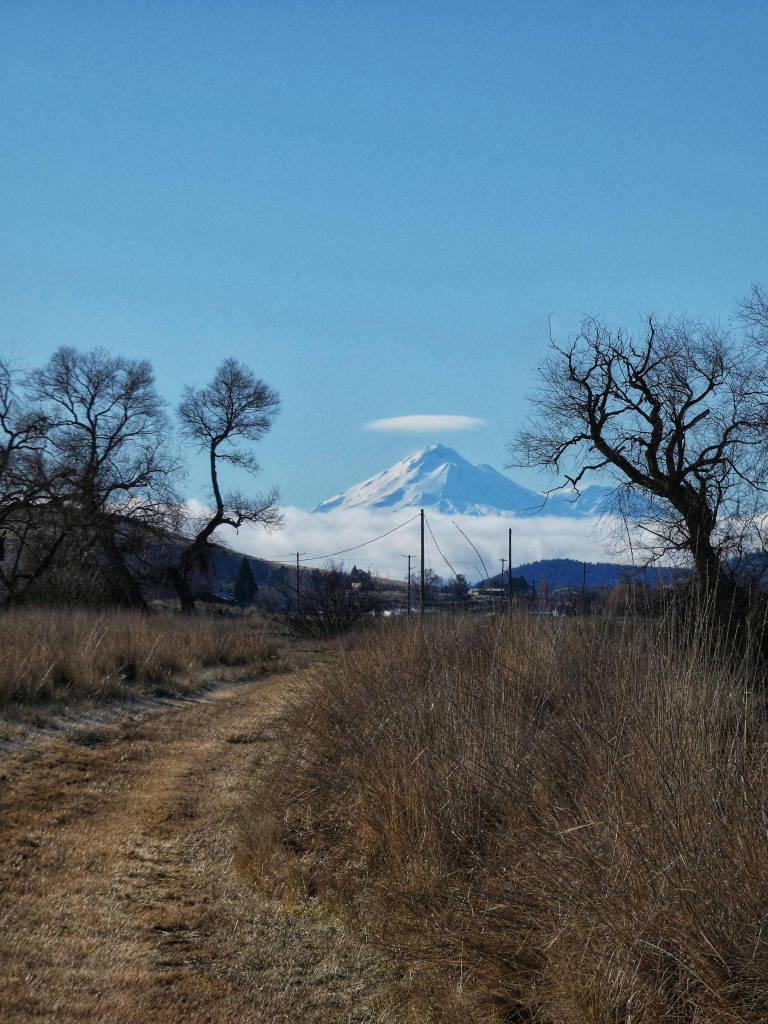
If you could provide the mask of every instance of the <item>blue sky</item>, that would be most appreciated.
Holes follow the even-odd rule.
[[[642,313],[685,311],[723,320],[752,280],[768,282],[768,7],[758,2],[355,2],[66,2],[6,0],[0,4],[0,349],[32,366],[63,343],[152,359],[162,393],[174,404],[184,383],[203,383],[226,355],[243,360],[282,394],[284,411],[260,451],[265,484],[278,483],[287,504],[309,507],[436,440],[453,446],[472,461],[504,465],[505,443],[525,414],[525,391],[547,346],[549,313],[558,337],[576,329],[583,311],[636,327]],[[466,432],[418,433],[365,430],[367,421],[405,416],[444,415],[481,418],[485,425]],[[202,475],[192,470],[190,492],[201,494]],[[532,473],[514,472],[521,483],[536,486]]]

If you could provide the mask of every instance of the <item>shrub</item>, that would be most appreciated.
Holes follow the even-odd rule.
[[[324,568],[311,570],[302,575],[299,604],[287,616],[287,621],[293,631],[300,634],[318,637],[333,637],[350,631],[370,621],[371,615],[379,609],[381,601],[378,585],[369,573],[362,573],[356,569],[349,573],[345,572],[340,564],[329,562]]]

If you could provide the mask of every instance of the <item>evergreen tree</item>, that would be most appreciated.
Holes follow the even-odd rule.
[[[463,602],[468,598],[469,585],[464,574],[458,574],[452,584],[450,585],[451,595],[454,601]]]
[[[234,594],[235,598],[241,605],[250,603],[253,599],[258,588],[248,560],[244,555],[239,566],[234,588]]]
[[[359,569],[354,565],[349,575],[349,579],[350,583],[358,583],[364,588],[369,588],[372,584],[372,577],[370,571],[363,570]]]

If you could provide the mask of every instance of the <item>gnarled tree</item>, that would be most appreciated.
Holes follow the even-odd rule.
[[[187,387],[178,410],[183,435],[208,458],[212,503],[211,511],[200,519],[171,570],[172,579],[183,609],[186,613],[194,610],[194,599],[189,580],[190,572],[203,561],[212,535],[220,526],[229,526],[236,530],[246,524],[262,524],[268,531],[282,527],[278,490],[274,488],[265,495],[246,495],[239,491],[222,492],[219,473],[221,465],[234,467],[255,475],[260,469],[253,452],[243,446],[243,442],[255,443],[268,432],[279,409],[279,398],[276,392],[235,359],[227,359],[218,368],[212,382],[201,389]]]
[[[0,601],[6,603],[15,600],[49,568],[55,558],[64,537],[60,518],[54,514],[58,507],[58,474],[46,456],[46,438],[50,423],[44,413],[29,407],[20,377],[7,363],[0,361]]]
[[[92,558],[105,569],[112,600],[130,607],[147,608],[135,570],[129,563],[148,532],[165,533],[176,501],[171,484],[177,467],[167,445],[168,427],[149,362],[110,356],[100,348],[86,354],[65,346],[54,353],[45,366],[26,377],[26,395],[45,427],[43,459],[49,481],[55,481],[55,494],[46,501],[32,500],[32,513],[39,518],[49,510],[50,530],[59,531],[71,558]]]
[[[621,330],[613,331],[596,319],[585,319],[580,334],[567,346],[552,345],[552,353],[539,369],[540,385],[531,397],[534,411],[527,427],[508,445],[516,465],[543,467],[560,479],[559,488],[577,488],[593,473],[614,480],[618,509],[643,531],[652,559],[680,552],[691,557],[705,590],[730,600],[729,560],[759,543],[762,515],[768,507],[768,447],[767,443],[768,369],[763,345],[754,332],[726,330],[683,318],[658,322],[652,317],[638,340]]]

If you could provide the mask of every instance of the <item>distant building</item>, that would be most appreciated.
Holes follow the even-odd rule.
[[[471,597],[501,597],[506,594],[506,590],[501,588],[490,588],[486,586],[476,586],[469,589],[467,594]]]

